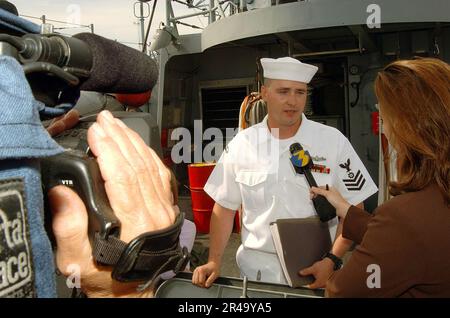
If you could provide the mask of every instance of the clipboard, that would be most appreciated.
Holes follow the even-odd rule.
[[[305,276],[298,275],[299,270],[306,268],[312,265],[316,262],[322,259],[323,255],[331,250],[332,242],[327,221],[322,223],[318,217],[312,217],[308,218],[301,218],[279,219],[270,224],[270,229],[274,243],[275,248],[283,270],[286,279],[290,287],[301,287],[312,283],[314,279],[313,275]]]

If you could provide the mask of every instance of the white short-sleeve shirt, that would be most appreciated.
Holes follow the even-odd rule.
[[[242,245],[238,248],[236,259],[242,274],[250,279],[278,283],[286,283],[275,250],[269,227],[270,223],[282,218],[310,217],[316,215],[310,196],[308,183],[303,175],[296,174],[290,161],[289,145],[298,141],[310,154],[315,165],[320,166],[312,173],[318,185],[328,185],[336,188],[350,204],[358,204],[378,191],[377,187],[347,138],[337,129],[309,120],[302,113],[302,122],[296,134],[287,140],[281,140],[273,136],[267,127],[267,117],[260,123],[238,133],[227,146],[206,184],[204,189],[219,205],[235,211],[242,205]],[[338,220],[336,219],[329,221],[330,233],[334,239]]]

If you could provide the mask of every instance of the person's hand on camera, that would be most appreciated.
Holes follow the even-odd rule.
[[[153,150],[146,145],[139,135],[124,125],[120,120],[114,118],[109,111],[103,111],[98,115],[97,120],[88,130],[88,142],[91,150],[97,159],[111,207],[121,222],[121,240],[128,242],[143,233],[166,228],[173,224],[179,211],[177,207],[173,205],[173,197],[170,186],[171,174],[161,161]],[[71,275],[70,268],[72,263],[79,266],[81,277],[81,289],[90,297],[114,297],[118,296],[141,297],[149,296],[152,291],[140,294],[136,292],[137,283],[122,283],[112,280],[111,275],[112,268],[96,266],[93,259],[91,246],[88,237],[88,218],[85,206],[79,196],[69,188],[62,186],[57,186],[48,193],[53,215],[53,231],[55,235],[57,246],[56,260],[59,270],[65,275]]]
[[[351,205],[351,204],[346,201],[342,196],[335,188],[331,187],[327,190],[324,186],[319,187],[321,188],[315,187],[311,187],[310,192],[312,198],[318,195],[322,195],[327,199],[329,203],[335,207],[337,216],[344,219]]]
[[[79,121],[79,113],[77,110],[73,109],[67,113],[63,115],[53,119],[50,124],[47,128],[48,133],[53,137],[65,131],[74,127]]]

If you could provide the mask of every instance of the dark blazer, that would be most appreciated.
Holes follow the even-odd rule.
[[[450,208],[446,204],[436,184],[419,191],[398,195],[376,209],[373,215],[353,206],[349,210],[344,221],[343,236],[358,244],[349,260],[343,268],[333,273],[326,285],[326,294],[331,297],[450,297]]]

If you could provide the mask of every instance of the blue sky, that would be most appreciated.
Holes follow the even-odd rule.
[[[137,23],[138,19],[134,15],[134,4],[137,0],[31,0],[8,0],[16,5],[20,14],[30,16],[41,17],[43,14],[48,19],[63,21],[79,21],[79,23],[85,25],[94,24],[95,33],[111,39],[119,41],[134,47],[139,41],[139,27]],[[150,36],[151,39],[160,22],[165,20],[165,1],[157,1],[156,12],[153,21]],[[184,5],[177,3],[173,3],[173,8],[176,15],[180,15],[195,12],[187,9]],[[190,24],[194,24],[200,27],[206,26],[206,19],[195,17],[182,21]],[[87,28],[71,28],[57,30],[62,33],[72,34],[89,31]],[[179,26],[179,30],[181,34],[198,32],[198,30],[186,27]],[[55,27],[65,27],[62,24],[54,23]],[[150,11],[153,5],[153,1],[148,2]],[[33,22],[40,23],[37,19],[27,18]],[[146,22],[146,27],[149,19],[147,17]]]

